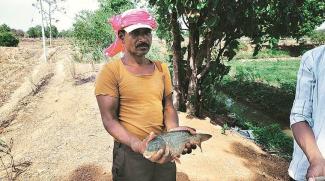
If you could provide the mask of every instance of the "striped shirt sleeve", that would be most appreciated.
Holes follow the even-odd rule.
[[[302,58],[299,70],[297,75],[297,79],[296,92],[295,98],[291,112],[290,117],[290,124],[291,126],[296,123],[299,122],[306,121],[312,128],[313,126],[312,112],[313,98],[313,91],[315,83],[315,79],[313,71],[313,58],[310,50],[302,56]]]

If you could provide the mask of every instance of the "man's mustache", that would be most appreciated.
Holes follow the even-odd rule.
[[[144,42],[141,42],[143,43],[138,43],[140,44],[136,45],[137,49],[139,47],[148,47],[149,49],[149,44],[148,44]]]

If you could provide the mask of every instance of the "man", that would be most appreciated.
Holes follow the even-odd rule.
[[[312,180],[317,177],[321,176],[325,176],[325,158],[324,160],[325,152],[325,45],[324,45],[306,52],[303,56],[297,78],[296,94],[290,117],[290,122],[293,133],[295,139],[293,157],[289,169],[289,174],[293,180],[303,180],[307,179]]]
[[[113,154],[113,163],[112,170],[113,180],[126,180],[157,181],[161,180],[168,181],[172,181],[176,180],[176,167],[174,161],[176,158],[171,157],[168,148],[164,150],[160,150],[149,159],[144,158],[142,155],[149,141],[164,130],[169,131],[187,129],[194,135],[196,130],[186,127],[179,127],[178,122],[178,115],[172,104],[172,86],[169,72],[166,64],[155,63],[145,57],[149,50],[152,40],[151,30],[156,28],[156,23],[154,19],[147,11],[139,9],[132,9],[110,19],[110,21],[117,36],[116,41],[104,52],[109,56],[113,56],[123,50],[123,57],[119,59],[111,61],[104,66],[97,78],[95,92],[105,129],[115,138]],[[192,146],[189,142],[184,151],[190,153]]]

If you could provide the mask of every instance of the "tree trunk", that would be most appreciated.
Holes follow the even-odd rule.
[[[174,92],[173,97],[174,102],[174,106],[178,111],[182,105],[183,103],[184,105],[184,100],[182,94],[182,87],[180,86],[179,79],[180,75],[179,70],[180,66],[179,66],[183,58],[182,59],[181,44],[181,38],[180,26],[177,20],[177,12],[175,11],[173,11],[171,15],[171,20],[173,39],[172,50],[173,48],[173,68],[174,66],[173,73],[173,78]]]
[[[189,62],[191,70],[192,73],[190,77],[189,84],[187,92],[188,92],[186,106],[186,112],[191,115],[196,116],[198,116],[197,112],[198,98],[197,100],[198,94],[198,86],[197,71],[198,73],[197,66],[197,59],[196,61],[197,55],[197,48],[199,41],[199,35],[196,29],[195,28],[195,24],[190,24],[189,27],[189,40],[190,54]]]

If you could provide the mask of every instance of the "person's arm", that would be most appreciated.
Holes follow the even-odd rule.
[[[292,125],[292,129],[294,137],[297,143],[304,152],[310,164],[306,177],[310,178],[318,176],[324,176],[325,174],[325,160],[322,155],[316,143],[315,137],[313,132],[311,128],[307,122],[303,121],[304,122],[299,122]]]
[[[136,152],[143,153],[143,148],[140,144],[140,140],[135,136],[129,133],[119,122],[117,114],[119,101],[118,103],[118,98],[113,97],[109,96],[99,95],[100,96],[96,96],[101,115],[103,123],[104,126],[108,133],[111,135],[121,143],[122,143],[129,146],[132,150]]]
[[[310,51],[303,55],[300,67],[298,72],[297,79],[296,94],[294,103],[291,112],[290,119],[290,123],[294,137],[297,143],[303,151],[308,159],[310,166],[308,169],[306,177],[308,178],[325,175],[325,163],[324,159],[321,154],[316,142],[314,133],[312,129],[314,125],[314,120],[312,119],[313,99],[313,91],[315,80],[313,69],[313,59]]]
[[[167,131],[174,128],[179,127],[179,122],[177,112],[174,107],[173,105],[172,94],[169,95],[165,97],[164,106],[164,123]]]
[[[117,113],[118,109],[119,101],[118,103],[118,98],[113,97],[104,95],[98,95],[96,96],[101,115],[104,126],[108,133],[120,142],[128,146],[135,152],[143,154],[146,148],[149,141],[153,139],[156,136],[152,133],[145,139],[141,141],[137,137],[126,130],[119,122]],[[167,151],[163,150],[159,150],[156,154],[149,158],[152,162],[163,163],[171,161],[172,159]]]

